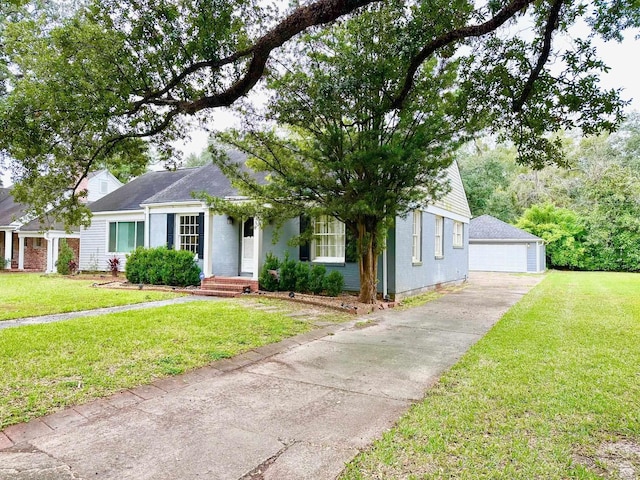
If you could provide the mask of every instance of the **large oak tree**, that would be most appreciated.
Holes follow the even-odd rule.
[[[145,162],[147,138],[169,156],[171,141],[186,135],[185,119],[231,104],[248,94],[281,57],[282,47],[305,31],[331,28],[335,20],[359,15],[367,5],[385,3],[371,0],[319,0],[285,10],[258,0],[89,0],[64,3],[68,9],[62,15],[42,6],[52,2],[16,0],[3,4],[1,27],[0,151],[15,162],[16,199],[30,203],[36,215],[53,204],[61,217],[74,224],[86,219],[87,212],[77,200],[80,178],[99,165]],[[596,0],[586,3],[566,0],[489,0],[485,3],[458,0],[453,2],[422,0],[404,4],[408,19],[398,33],[399,38],[416,37],[421,43],[406,54],[401,80],[387,95],[392,114],[399,115],[416,90],[421,71],[441,59],[462,55],[460,86],[473,93],[467,97],[465,121],[477,129],[485,127],[511,134],[520,148],[522,159],[537,164],[560,159],[559,147],[545,139],[548,132],[575,125],[587,133],[616,126],[622,104],[616,91],[600,92],[596,74],[606,68],[591,47],[589,37],[557,43],[557,37],[584,19],[592,32],[613,39],[626,27],[639,25],[638,1]]]

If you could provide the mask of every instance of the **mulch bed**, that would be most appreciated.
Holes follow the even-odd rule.
[[[367,304],[358,302],[358,296],[351,294],[344,294],[337,297],[332,297],[317,295],[294,293],[292,298],[290,292],[260,292],[251,295],[258,295],[269,298],[273,298],[312,305],[320,306],[357,315],[368,314],[378,310],[383,310],[395,307],[398,302],[385,302],[378,300],[376,304]]]

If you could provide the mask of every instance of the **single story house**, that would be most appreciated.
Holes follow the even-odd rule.
[[[490,215],[484,215],[471,219],[469,227],[469,270],[476,271],[518,272],[531,273],[543,273],[546,269],[545,245],[542,239],[530,233],[508,224]]]
[[[77,227],[68,232],[61,223],[53,221],[46,217],[37,219],[29,218],[26,214],[26,206],[15,202],[8,188],[0,188],[0,258],[8,259],[7,268],[18,270],[43,271],[49,273],[55,271],[60,247],[60,240],[64,239],[79,258],[79,250],[80,232]],[[81,183],[79,189],[88,191],[85,201],[92,202],[120,188],[123,184],[107,170],[103,169],[89,174]]]
[[[170,171],[158,171],[145,174],[92,204],[92,225],[80,231],[80,269],[85,270],[106,270],[109,258],[117,256],[125,266],[126,255],[138,246],[152,247],[163,246],[191,251],[205,276],[258,278],[260,268],[269,252],[283,259],[286,252],[292,258],[325,265],[328,271],[339,270],[344,274],[346,290],[359,290],[358,260],[349,255],[345,226],[335,218],[326,216],[309,220],[315,233],[310,245],[290,246],[288,240],[298,235],[306,222],[304,218],[294,218],[286,222],[276,237],[273,224],[262,224],[255,218],[238,218],[212,213],[205,203],[192,197],[192,192],[205,192],[214,197],[243,201],[225,175],[213,163],[200,167]],[[441,284],[463,281],[468,277],[468,227],[470,213],[457,165],[449,167],[450,193],[440,201],[417,209],[405,218],[398,217],[389,232],[386,250],[379,260],[379,292],[397,297],[413,294]],[[239,152],[230,152],[231,159],[242,163],[245,157]]]

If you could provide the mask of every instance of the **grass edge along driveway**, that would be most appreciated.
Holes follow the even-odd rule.
[[[71,312],[175,298],[178,294],[168,292],[98,288],[92,287],[94,280],[85,280],[71,279],[56,275],[45,275],[34,273],[0,274],[0,321],[27,317]]]
[[[619,463],[601,458],[602,445],[625,443],[640,447],[640,275],[615,273],[553,272],[516,305],[428,392],[424,401],[413,406],[397,425],[346,467],[340,479],[419,479],[442,478],[471,479],[580,479],[617,478]],[[637,474],[640,470],[640,458],[635,457]]]
[[[261,311],[243,306],[237,302],[226,301],[214,302],[202,301],[156,308],[75,319],[57,323],[19,327],[0,331],[0,430],[10,425],[38,417],[70,405],[75,405],[125,389],[149,383],[156,378],[178,374],[197,367],[206,365],[217,359],[230,357],[265,344],[277,342],[287,337],[308,331],[312,325],[289,317],[285,313]]]

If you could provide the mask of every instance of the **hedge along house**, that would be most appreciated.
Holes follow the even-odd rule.
[[[508,224],[490,215],[483,215],[470,220],[469,259],[469,268],[473,271],[488,271],[534,273],[543,273],[546,269],[545,245],[542,239],[530,233]]]
[[[344,224],[331,217],[309,218],[294,218],[284,223],[276,236],[272,223],[262,224],[255,218],[240,219],[212,213],[204,202],[193,198],[192,193],[204,191],[210,195],[230,200],[245,201],[216,165],[211,164],[201,167],[172,171],[149,172],[90,205],[93,215],[91,226],[80,232],[80,269],[85,270],[106,270],[108,259],[117,256],[123,269],[127,254],[138,246],[153,247],[163,246],[191,251],[205,276],[258,278],[260,268],[269,253],[281,258],[288,254],[290,258],[325,265],[328,271],[337,270],[343,273],[347,290],[359,290],[358,264],[353,245],[348,240]],[[394,226],[389,232],[386,251],[380,256],[378,287],[380,293],[398,297],[416,293],[438,285],[466,280],[468,273],[468,225],[470,213],[456,164],[448,169],[451,192],[439,201],[416,210],[405,218],[398,217]],[[291,246],[288,241],[306,228],[313,228],[313,241],[306,245]],[[245,157],[238,152],[230,152],[231,158],[241,163]]]

